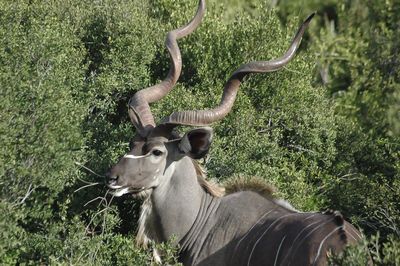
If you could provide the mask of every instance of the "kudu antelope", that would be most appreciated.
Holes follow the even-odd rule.
[[[305,30],[314,15],[309,16],[300,27],[286,53],[280,58],[269,61],[250,62],[239,67],[232,75],[226,84],[220,104],[215,109],[175,112],[156,125],[148,103],[162,99],[173,87],[177,81],[182,67],[181,56],[177,40],[193,32],[199,26],[205,11],[205,0],[200,0],[196,16],[185,26],[171,31],[167,34],[166,43],[171,59],[171,67],[167,77],[160,84],[138,91],[129,101],[129,116],[138,133],[131,142],[131,149],[107,174],[107,184],[115,196],[127,194],[144,197],[139,223],[137,242],[144,245],[149,241],[159,242],[166,241],[174,236],[180,248],[179,259],[186,265],[322,265],[326,263],[328,253],[341,251],[347,243],[353,243],[361,238],[360,233],[337,212],[324,213],[307,213],[299,212],[278,201],[254,191],[241,191],[223,196],[200,174],[199,166],[194,159],[202,158],[209,150],[212,140],[212,128],[203,127],[190,130],[181,137],[173,130],[178,125],[206,126],[225,117],[232,108],[240,83],[247,74],[277,71],[288,63],[294,56]]]

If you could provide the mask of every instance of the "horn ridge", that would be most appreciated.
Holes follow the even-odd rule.
[[[242,65],[234,72],[225,85],[222,97],[219,105],[213,109],[203,110],[198,110],[175,112],[168,116],[162,119],[162,123],[168,124],[198,126],[205,126],[222,119],[229,113],[233,106],[239,88],[242,81],[245,76],[251,73],[263,73],[276,71],[280,69],[292,60],[299,46],[304,33],[315,13],[312,13],[301,25],[294,37],[288,49],[282,57],[268,61],[255,61]]]
[[[165,44],[170,55],[170,69],[166,78],[160,83],[147,88],[145,88],[135,93],[128,102],[129,110],[129,115],[132,122],[140,133],[145,128],[150,129],[155,127],[154,117],[151,112],[149,104],[150,103],[157,101],[164,97],[175,85],[180,75],[182,67],[182,62],[181,55],[177,41],[177,40],[186,36],[193,32],[200,24],[205,12],[205,0],[199,0],[198,8],[196,13],[192,20],[186,25],[177,29],[175,29],[167,33]],[[147,134],[146,132],[142,132],[143,134]]]

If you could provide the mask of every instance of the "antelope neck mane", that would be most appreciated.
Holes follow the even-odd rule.
[[[193,165],[194,165],[197,177],[197,180],[200,185],[203,189],[204,191],[210,194],[215,197],[220,197],[224,196],[225,192],[225,189],[214,182],[206,179],[206,172],[203,168],[197,161],[193,160],[192,161]]]
[[[224,183],[225,193],[228,194],[232,194],[236,192],[245,191],[252,191],[257,193],[265,198],[269,199],[273,199],[275,198],[273,194],[277,190],[263,179],[258,177],[235,176]]]
[[[252,177],[236,176],[232,178],[225,182],[222,186],[212,181],[206,179],[206,173],[202,166],[196,161],[192,160],[194,166],[196,171],[197,176],[197,180],[200,185],[204,191],[216,197],[220,197],[242,191],[252,191],[257,193],[265,198],[269,199],[273,199],[275,198],[273,194],[276,192],[275,188],[269,184],[261,178],[257,177]]]

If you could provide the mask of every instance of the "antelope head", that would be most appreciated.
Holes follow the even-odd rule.
[[[167,35],[165,43],[171,58],[170,70],[166,78],[159,84],[141,90],[135,93],[129,102],[129,116],[137,131],[137,135],[131,140],[130,151],[120,159],[116,165],[112,167],[107,176],[107,184],[115,196],[120,196],[124,194],[132,194],[136,196],[143,196],[148,195],[154,189],[169,181],[175,169],[175,163],[186,157],[198,159],[206,155],[211,144],[212,138],[212,129],[206,126],[225,117],[230,111],[234,102],[240,85],[244,77],[250,73],[260,73],[276,71],[286,65],[294,56],[305,30],[314,14],[310,15],[299,28],[289,48],[282,57],[268,61],[254,61],[240,66],[232,75],[226,83],[220,104],[212,109],[175,112],[164,118],[156,125],[148,104],[162,99],[175,85],[179,77],[182,66],[181,56],[177,40],[193,32],[199,26],[205,11],[205,0],[199,0],[197,12],[194,17],[186,26],[170,31]],[[186,132],[181,138],[173,129],[178,125],[203,126]]]

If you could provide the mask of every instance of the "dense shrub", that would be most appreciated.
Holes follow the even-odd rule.
[[[119,222],[117,206],[110,206],[110,198],[95,199],[105,194],[104,188],[88,189],[74,193],[75,189],[86,184],[80,180],[102,182],[98,177],[81,172],[79,165],[86,163],[97,171],[103,171],[121,150],[119,143],[130,136],[130,129],[122,123],[113,122],[118,118],[117,107],[124,92],[149,79],[145,63],[150,61],[156,46],[146,36],[154,29],[150,27],[142,28],[142,24],[152,25],[146,13],[142,13],[142,3],[115,3],[111,1],[94,5],[90,2],[77,1],[73,2],[56,1],[52,4],[40,1],[2,2],[1,4],[1,53],[1,120],[0,124],[2,148],[0,158],[1,190],[1,209],[3,214],[0,222],[2,238],[0,245],[0,259],[2,264],[29,263],[40,263],[107,264],[120,261],[133,261],[144,264],[151,258],[133,246],[130,237],[119,235],[116,229]],[[123,69],[131,69],[125,73],[130,76],[118,75]],[[114,57],[113,53],[119,53],[119,57]]]
[[[400,240],[400,207],[399,203],[400,189],[400,153],[399,108],[400,70],[399,53],[400,49],[399,34],[399,6],[397,1],[343,1],[330,1],[322,2],[319,14],[321,23],[315,24],[311,32],[310,50],[316,52],[316,84],[322,84],[330,94],[330,98],[335,105],[335,113],[337,128],[336,148],[338,152],[330,170],[333,175],[323,187],[330,206],[352,214],[354,221],[363,228],[365,233],[373,236],[370,246],[375,252],[373,257],[376,264],[391,265],[399,262],[398,247]],[[281,13],[292,12],[289,2],[282,2]],[[303,8],[310,10],[321,1],[312,1]],[[381,232],[379,238],[375,235],[377,231]],[[379,244],[383,249],[379,251]],[[347,261],[351,261],[351,255]]]
[[[5,264],[123,264],[146,265],[152,262],[151,254],[136,247],[134,241],[139,202],[126,198],[112,199],[102,185],[102,173],[127,150],[129,140],[134,133],[127,116],[126,104],[130,96],[139,89],[156,83],[166,75],[170,61],[163,45],[166,32],[183,24],[192,17],[197,1],[178,0],[134,1],[57,1],[0,1],[0,63],[1,105],[0,136],[2,147],[0,154],[0,210],[4,215],[0,216],[0,263]],[[339,209],[372,239],[366,243],[376,264],[388,265],[399,260],[399,152],[399,72],[397,55],[399,50],[398,13],[394,2],[360,5],[343,0],[339,3],[312,1],[303,10],[321,9],[321,16],[314,22],[296,58],[282,71],[270,74],[251,75],[242,86],[232,113],[214,126],[215,138],[211,152],[204,162],[210,177],[222,181],[236,175],[259,176],[276,186],[280,195],[302,210]],[[240,64],[253,60],[267,60],[280,56],[286,49],[299,24],[308,14],[300,15],[296,4],[276,1],[267,4],[254,0],[244,5],[238,0],[229,9],[216,1],[210,1],[207,15],[198,31],[179,42],[184,63],[182,76],[176,87],[165,99],[152,105],[153,114],[159,119],[175,110],[208,108],[218,103],[224,83]],[[342,257],[333,258],[333,262],[344,263],[365,257],[366,249],[361,247],[348,250]],[[173,247],[161,245],[168,255],[168,263],[176,263]],[[269,8],[274,5],[279,13]]]

